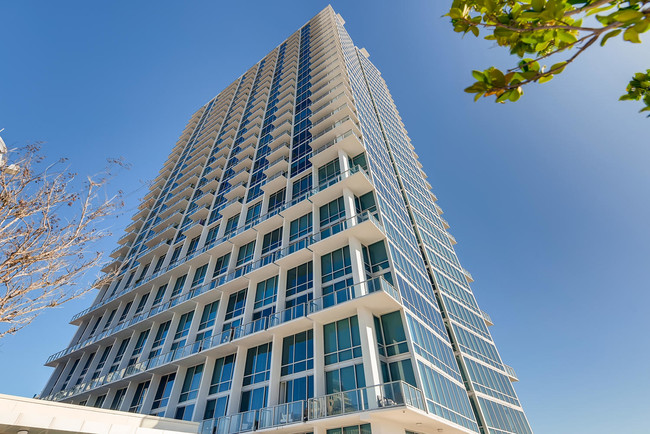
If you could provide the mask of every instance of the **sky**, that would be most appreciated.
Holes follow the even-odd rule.
[[[496,323],[490,328],[504,362],[514,367],[521,381],[514,385],[535,433],[647,433],[648,339],[650,293],[646,276],[650,257],[649,120],[637,113],[640,103],[617,102],[632,74],[649,68],[650,40],[639,46],[612,40],[604,48],[592,47],[561,75],[545,85],[528,87],[519,103],[502,105],[484,99],[475,104],[462,90],[473,81],[469,71],[495,65],[508,68],[514,62],[504,50],[487,41],[454,33],[444,14],[451,1],[332,1],[357,46],[366,48],[387,83],[455,238],[461,263],[472,273],[477,301]],[[41,140],[49,157],[69,157],[70,167],[82,175],[98,173],[108,157],[122,156],[133,167],[113,180],[110,188],[127,192],[123,214],[107,222],[114,234],[97,245],[98,250],[111,251],[145,192],[144,183],[155,177],[191,114],[328,4],[321,1],[117,2],[3,2],[0,6],[0,128],[9,148]],[[91,303],[93,295],[49,311],[17,335],[0,340],[0,393],[29,396],[39,393],[52,371],[43,365],[48,356],[66,347],[75,331],[68,319]]]

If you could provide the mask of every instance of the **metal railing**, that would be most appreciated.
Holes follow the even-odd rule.
[[[391,382],[347,391],[339,392],[305,400],[297,401],[225,416],[219,418],[206,420],[201,423],[199,430],[199,434],[229,434],[249,432],[277,427],[335,416],[385,408],[404,407],[410,407],[427,412],[422,391],[402,381]]]

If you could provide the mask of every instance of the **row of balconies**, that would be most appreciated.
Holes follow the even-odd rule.
[[[229,351],[233,348],[231,343],[247,346],[253,343],[268,341],[274,333],[283,334],[286,330],[299,328],[314,322],[328,322],[328,309],[345,305],[345,310],[337,309],[337,316],[350,314],[361,306],[371,307],[377,313],[386,313],[401,307],[401,298],[398,291],[381,276],[343,288],[308,302],[241,325],[198,341],[142,361],[122,369],[58,392],[42,399],[61,400],[108,385],[173,362],[179,365],[179,361],[201,353],[205,355],[211,349],[225,346]],[[222,279],[216,279],[211,282],[136,317],[124,325],[117,326],[115,332],[122,330],[146,319],[150,319],[159,314],[167,311],[173,307],[197,297],[205,292],[220,288]],[[65,350],[50,357],[48,363],[57,359]],[[103,332],[98,342],[106,336]]]
[[[306,400],[277,405],[256,410],[224,416],[217,419],[209,419],[202,422],[199,430],[199,434],[221,434],[240,433],[274,429],[279,430],[289,425],[301,424],[305,427],[312,427],[311,422],[331,417],[375,410],[408,407],[414,408],[427,413],[424,396],[422,391],[402,381],[396,381],[347,391],[334,393]]]

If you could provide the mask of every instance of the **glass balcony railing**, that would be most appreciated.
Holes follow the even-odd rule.
[[[199,429],[199,434],[233,434],[268,429],[330,417],[379,409],[399,407],[409,407],[427,412],[422,391],[409,384],[402,381],[396,381],[367,387],[325,395],[304,401],[297,401],[225,416],[215,419],[209,419],[202,422]]]
[[[175,261],[159,271],[149,276],[147,276],[136,286],[132,285],[109,298],[91,306],[73,316],[72,321],[74,321],[90,312],[95,310],[131,291],[145,284],[185,262],[242,232],[276,215],[298,203],[308,199],[313,195],[330,187],[344,179],[356,173],[361,172],[368,178],[368,174],[364,168],[359,165],[356,165],[338,175],[331,178],[296,198],[248,223],[245,227],[238,229],[227,236],[214,241],[200,249]],[[378,220],[376,215],[369,215],[361,218],[362,214],[359,214],[352,219],[357,219],[357,223],[370,219],[375,222],[379,228],[383,230],[383,227]],[[242,197],[237,197],[215,208],[212,212],[217,212],[235,203],[241,203]],[[290,248],[297,249],[301,247],[295,246],[286,248],[279,252],[277,258],[284,256],[290,252]],[[322,239],[326,238],[325,234],[320,235],[316,234],[313,239],[308,242],[304,241],[305,244],[315,242],[316,239]],[[352,222],[347,222],[345,228],[341,227],[339,231],[351,226]],[[329,231],[335,233],[336,228],[328,228]]]
[[[401,301],[398,291],[387,281],[382,277],[378,277],[338,290],[305,304],[282,311],[233,328],[188,345],[184,346],[90,381],[59,392],[43,399],[61,400],[136,374],[232,341],[236,339],[240,339],[265,330],[269,328],[328,308],[378,291],[383,291],[390,295],[397,301]],[[217,279],[210,283],[202,286],[153,309],[136,320],[132,319],[126,327],[132,325],[136,322],[168,309],[182,302],[197,296],[213,288]]]

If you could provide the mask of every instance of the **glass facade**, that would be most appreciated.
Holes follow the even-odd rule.
[[[69,347],[50,357],[54,372],[42,394],[42,398],[202,422],[201,432],[232,433],[298,424],[293,432],[344,433],[396,432],[395,427],[374,421],[373,410],[399,408],[394,421],[400,432],[417,432],[421,425],[460,432],[494,434],[532,433],[512,384],[517,375],[501,359],[487,327],[492,323],[480,309],[469,285],[471,277],[460,265],[445,223],[385,82],[365,51],[354,45],[340,16],[327,7],[201,108],[192,117],[104,269],[117,271],[117,277],[101,289],[94,303],[71,320],[79,327]],[[328,417],[352,415],[366,411],[370,420],[343,420],[339,426],[325,423]]]

